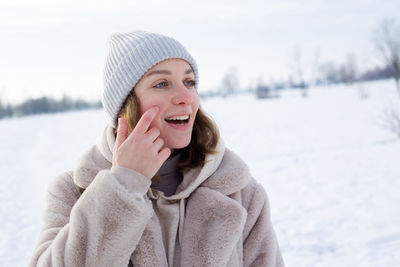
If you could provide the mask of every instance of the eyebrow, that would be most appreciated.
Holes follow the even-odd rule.
[[[150,72],[145,76],[148,77],[152,75],[158,74],[162,74],[171,75],[171,72],[168,70],[155,70]],[[187,69],[184,74],[188,74],[193,73],[193,70],[191,69]]]

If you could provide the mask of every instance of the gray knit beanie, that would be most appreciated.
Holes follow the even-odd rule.
[[[180,58],[186,60],[193,70],[195,78],[196,90],[198,83],[198,70],[197,65],[194,59],[182,45],[176,40],[170,37],[158,34],[141,31],[126,33],[115,33],[111,35],[108,41],[108,48],[104,71],[104,85],[102,97],[102,103],[105,110],[111,121],[112,126],[115,128],[117,123],[117,116],[126,98],[132,89],[140,79],[151,67],[164,60],[174,58]]]

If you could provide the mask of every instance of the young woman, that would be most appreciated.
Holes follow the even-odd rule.
[[[252,177],[245,163],[224,145],[212,120],[201,110],[198,92],[198,69],[195,61],[182,45],[173,38],[148,32],[134,32],[111,35],[104,73],[104,88],[102,102],[110,121],[97,143],[82,155],[75,170],[63,173],[49,186],[43,228],[29,266],[257,266],[284,266],[271,222],[268,200],[264,189]]]

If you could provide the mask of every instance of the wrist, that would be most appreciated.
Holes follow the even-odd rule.
[[[136,193],[140,193],[145,194],[148,190],[149,189],[151,184],[151,180],[147,177],[141,173],[135,170],[121,166],[112,166],[111,170],[110,170],[112,174],[114,174],[120,184],[124,186],[129,192]]]

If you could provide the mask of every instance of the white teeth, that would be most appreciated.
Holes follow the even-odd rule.
[[[185,120],[189,119],[189,115],[186,115],[182,116],[174,116],[168,117],[165,119],[170,120]]]

